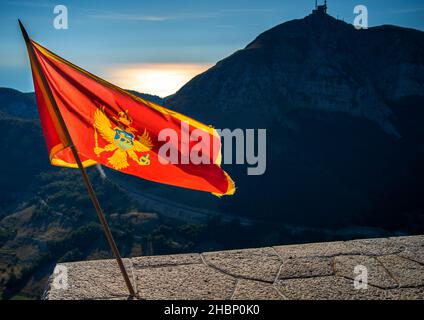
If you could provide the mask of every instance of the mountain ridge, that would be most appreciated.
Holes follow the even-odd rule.
[[[280,111],[274,105],[283,105],[287,109],[313,106],[325,110],[347,112],[351,115],[364,117],[378,123],[387,133],[399,136],[390,119],[391,111],[379,96],[381,91],[389,98],[399,99],[405,96],[423,92],[423,84],[408,80],[411,75],[406,69],[402,81],[408,81],[408,85],[401,86],[389,85],[388,79],[382,79],[390,89],[382,89],[372,73],[385,75],[389,78],[396,72],[403,72],[401,70],[383,73],[384,67],[369,61],[375,59],[362,53],[368,50],[370,55],[376,49],[378,54],[389,57],[390,50],[384,53],[387,33],[402,46],[402,41],[411,41],[416,47],[409,53],[404,50],[407,60],[414,55],[419,55],[419,70],[411,72],[423,72],[424,32],[396,27],[374,27],[367,30],[356,30],[353,26],[327,15],[312,14],[304,18],[283,23],[266,31],[258,36],[243,49],[218,62],[215,66],[194,78],[166,101],[172,107],[181,108],[181,112],[193,113],[196,117],[196,107],[205,103],[201,96],[195,96],[192,92],[199,90],[198,85],[207,76],[209,82],[218,82],[220,77],[225,78],[221,71],[229,65],[226,75],[234,78],[231,83],[237,83],[242,87],[246,86],[259,87],[264,95],[260,97],[250,94],[248,90],[239,94],[236,87],[226,89],[227,79],[222,79],[222,85],[215,88],[217,97],[215,106],[222,111],[234,109],[234,105],[258,103],[261,97],[270,107],[266,110],[271,113],[271,118]],[[249,81],[251,68],[255,70],[258,81]],[[412,39],[402,40],[397,39],[397,33],[405,34]],[[208,114],[211,118],[204,120],[216,125],[216,118]],[[340,90],[335,94],[347,97],[342,100],[334,94],[335,89]],[[345,61],[334,60],[332,53],[337,54],[337,58]],[[411,65],[405,64],[398,67],[407,69]],[[292,82],[301,83],[302,87],[290,84]],[[227,97],[227,101],[219,100],[221,96]],[[373,34],[377,33],[377,43]],[[306,65],[302,68],[297,66],[301,64]],[[250,61],[254,61],[256,69],[253,65]],[[258,65],[263,66],[262,71]],[[313,80],[318,77],[318,81]]]
[[[386,215],[391,217],[384,221],[393,228],[403,215],[415,210],[412,220],[416,219],[416,226],[422,229],[423,204],[414,191],[421,187],[422,170],[415,171],[423,157],[419,140],[424,134],[419,122],[423,117],[422,104],[424,100],[424,32],[398,27],[377,27],[357,31],[353,26],[327,15],[312,14],[304,18],[283,23],[259,35],[243,49],[237,51],[190,81],[176,93],[165,100],[166,106],[219,128],[267,128],[267,171],[264,176],[248,177],[240,166],[225,167],[240,187],[233,199],[223,199],[219,205],[221,209],[256,216],[258,211],[266,212],[266,218],[298,223],[345,226],[353,222],[360,225],[375,224]]]

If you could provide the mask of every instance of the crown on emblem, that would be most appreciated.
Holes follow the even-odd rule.
[[[128,112],[128,108],[127,110],[119,112],[117,117],[113,117],[118,123],[123,125],[123,126],[127,127],[132,123],[132,119],[129,115]]]

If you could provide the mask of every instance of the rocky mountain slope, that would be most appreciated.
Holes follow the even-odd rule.
[[[246,177],[246,167],[227,166],[239,189],[233,198],[224,198],[217,204],[221,209],[249,216],[307,225],[340,227],[350,225],[370,225],[399,230],[424,230],[424,204],[419,192],[424,186],[423,154],[424,86],[424,32],[393,26],[384,26],[361,30],[328,15],[311,14],[303,19],[286,22],[263,33],[243,49],[222,60],[210,69],[194,78],[166,101],[166,105],[218,128],[267,128],[267,171],[264,176]],[[181,193],[178,197],[189,199],[187,195]]]

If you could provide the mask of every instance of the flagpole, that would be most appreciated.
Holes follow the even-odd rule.
[[[63,118],[46,79],[43,73],[39,62],[36,56],[28,35],[21,21],[18,18],[19,25],[28,50],[28,52],[40,76],[50,102],[63,132],[81,173],[82,177],[90,198],[92,202],[104,231],[108,242],[120,269],[121,272],[131,297],[135,297],[136,295],[121,257],[104,214],[89,178],[79,156],[76,148],[73,142]]]

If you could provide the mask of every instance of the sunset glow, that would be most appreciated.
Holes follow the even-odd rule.
[[[123,88],[134,90],[139,92],[146,93],[163,97],[170,95],[178,91],[181,87],[195,76],[207,70],[211,65],[207,64],[185,63],[145,63],[147,64],[129,65],[119,65],[110,70],[106,76],[109,81]]]

